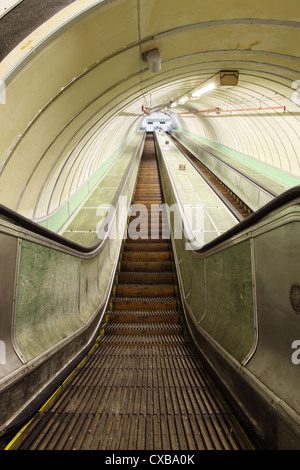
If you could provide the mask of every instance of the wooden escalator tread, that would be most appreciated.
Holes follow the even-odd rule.
[[[172,258],[171,246],[168,240],[134,240],[129,237],[124,242],[115,284],[107,313],[107,323],[93,350],[56,395],[32,422],[16,444],[16,449],[149,450],[250,449],[249,441],[236,425],[235,417],[221,397],[218,390],[207,374],[184,333],[181,307]],[[133,203],[162,203],[159,178],[152,136],[147,136],[139,172]]]

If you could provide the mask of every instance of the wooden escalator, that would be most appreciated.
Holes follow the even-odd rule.
[[[152,204],[159,205],[163,202],[153,139],[151,133],[146,139],[134,195],[133,204],[143,204],[148,210],[138,228],[140,232],[138,240],[132,233],[124,242],[105,326],[93,350],[37,415],[15,441],[14,449],[164,450],[236,449],[251,449],[251,443],[237,422],[235,417],[200,362],[185,333],[179,296],[166,223],[161,212],[158,221],[153,211],[151,216],[157,222],[151,226],[150,208]],[[148,237],[150,228],[159,229],[159,238]],[[136,216],[130,215],[128,229]]]

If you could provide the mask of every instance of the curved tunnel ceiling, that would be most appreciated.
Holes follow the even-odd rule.
[[[26,8],[31,30],[25,38],[18,37],[19,43],[0,63],[0,78],[3,90],[0,111],[1,138],[0,143],[0,202],[28,217],[38,220],[52,214],[93,175],[97,170],[138,128],[144,118],[143,105],[154,111],[166,109],[182,132],[188,132],[238,151],[294,177],[300,177],[299,154],[300,106],[300,5],[298,0],[279,2],[260,0],[245,2],[234,0],[212,2],[206,0],[121,0],[60,2],[55,0],[55,14],[45,6],[43,14],[36,15],[33,8]],[[239,77],[237,86],[220,86],[196,99],[170,109],[170,103],[210,80],[221,70],[238,71]],[[161,69],[156,73],[150,72],[142,53],[158,48],[161,56]],[[9,24],[10,15],[15,15],[22,4],[26,6],[24,1],[0,20]],[[49,19],[41,24],[41,18],[48,13]],[[205,111],[218,108],[219,112]]]

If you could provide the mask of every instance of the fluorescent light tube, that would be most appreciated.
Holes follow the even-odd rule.
[[[213,83],[210,84],[196,91],[191,95],[194,97],[199,97],[203,94],[214,89],[215,89],[215,84]]]
[[[188,97],[186,96],[182,98],[179,100],[180,105],[181,104],[185,103],[188,99]]]

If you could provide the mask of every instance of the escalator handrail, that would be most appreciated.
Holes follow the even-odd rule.
[[[174,144],[181,153],[195,169],[198,172],[208,185],[217,195],[223,202],[233,215],[238,221],[242,221],[243,220],[243,216],[230,204],[226,198],[215,186],[204,173],[200,172],[199,168],[196,165],[183,149],[180,148],[176,140],[172,133],[169,133],[170,136]],[[199,159],[195,156],[199,162],[200,163],[202,163]],[[204,164],[203,165],[206,167]]]
[[[189,251],[195,254],[204,254],[213,248],[215,248],[232,237],[237,235],[247,229],[254,227],[260,220],[269,215],[274,211],[293,201],[293,200],[300,199],[300,184],[291,188],[274,198],[256,211],[251,214],[246,218],[211,241],[207,243],[200,248],[190,249]],[[165,163],[171,186],[174,196],[180,208],[181,215],[184,212],[180,200],[178,193],[167,166]],[[183,222],[188,224],[186,232],[191,236],[185,236],[191,247],[194,240],[193,241],[192,231],[189,226],[188,222],[186,222],[186,218],[182,218]],[[163,159],[165,158],[162,151]]]
[[[265,217],[269,215],[276,210],[297,199],[300,199],[300,184],[289,189],[283,193],[273,199],[259,209],[248,216],[248,217],[219,236],[217,238],[206,244],[200,249],[194,251],[197,253],[204,253],[226,241],[230,238],[242,232],[246,229],[252,228],[261,220]]]
[[[278,195],[277,194],[268,188],[264,187],[261,183],[259,183],[253,178],[247,175],[243,172],[231,165],[227,162],[224,161],[213,153],[203,146],[195,142],[188,138],[189,137],[184,136],[185,139],[193,145],[194,145],[212,157],[213,157],[213,159],[218,161],[235,173],[239,175],[243,178],[247,180],[253,185],[257,187],[261,191],[272,197],[276,197]],[[169,131],[170,135],[176,138],[171,131]],[[200,159],[195,154],[194,156],[202,163]]]
[[[62,248],[71,250],[82,257],[97,254],[103,249],[109,238],[110,230],[114,221],[121,196],[123,192],[130,174],[134,162],[141,147],[141,144],[145,136],[144,132],[133,155],[116,193],[111,203],[111,205],[115,207],[115,211],[109,215],[108,228],[105,238],[101,239],[97,238],[90,245],[86,246],[80,244],[72,241],[31,220],[11,209],[1,204],[0,205],[0,218],[3,218],[14,224],[18,227],[40,237],[50,242],[54,242]]]
[[[109,229],[106,237],[102,240],[97,239],[91,245],[87,246],[82,245],[67,239],[12,210],[1,204],[0,205],[0,217],[4,217],[19,227],[43,238],[56,243],[61,246],[74,251],[82,255],[89,255],[102,250],[109,237]],[[233,227],[210,242],[206,244],[201,248],[196,250],[191,250],[197,253],[204,253],[226,241],[230,238],[240,233],[246,229],[253,227],[257,222],[277,209],[292,201],[300,198],[300,184],[289,189],[266,204]],[[130,173],[130,171],[140,146],[139,145],[128,167],[112,203],[117,208],[119,201],[119,197],[122,193]],[[114,221],[112,217],[110,224]],[[171,180],[172,190],[173,185]]]

